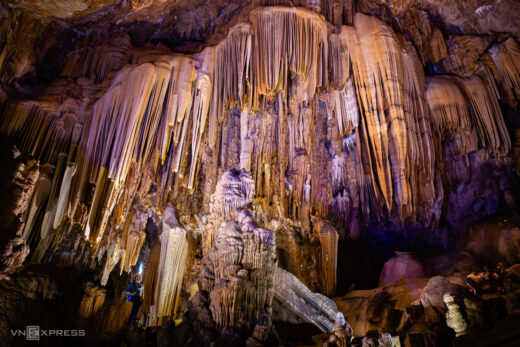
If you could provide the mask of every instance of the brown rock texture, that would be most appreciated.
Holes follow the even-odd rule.
[[[251,216],[243,211],[238,214],[235,220],[222,223],[216,237],[215,242],[207,256],[203,259],[201,278],[201,289],[209,292],[212,316],[218,326],[234,326],[242,316],[249,322],[256,322],[264,312],[269,314],[273,295],[274,277],[276,266],[275,237],[273,232],[257,227]]]
[[[22,264],[29,253],[29,248],[22,234],[24,225],[23,221],[23,217],[27,208],[37,180],[40,173],[38,165],[33,159],[22,156],[20,152],[15,148],[4,147],[2,150],[2,158],[4,162],[4,174],[6,176],[2,182],[7,183],[1,188],[4,193],[4,198],[0,204],[2,211],[0,219],[1,228],[0,245],[0,278],[7,279],[9,275],[19,270]]]

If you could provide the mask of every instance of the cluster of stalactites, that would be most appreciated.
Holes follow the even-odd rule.
[[[154,173],[164,164],[162,180],[168,181],[173,173],[179,169],[181,158],[187,148],[187,131],[192,101],[192,86],[196,73],[193,62],[190,58],[179,56],[165,56],[153,57],[153,63],[148,62],[145,55],[139,65],[126,67],[117,74],[109,89],[94,107],[88,134],[82,139],[85,150],[85,164],[81,187],[84,186],[86,180],[97,183],[85,235],[98,244],[116,205],[126,198],[133,198],[137,191],[140,178],[147,165]],[[163,181],[161,186],[167,185]]]
[[[252,45],[251,40],[251,26],[247,23],[241,23],[230,30],[226,39],[215,47],[206,48],[207,55],[213,55],[211,63],[212,74],[214,83],[212,93],[209,129],[209,143],[211,148],[214,148],[217,134],[217,129],[222,122],[225,114],[225,108],[229,106],[229,103],[236,103],[242,107],[246,101],[247,80],[249,79],[249,68]]]
[[[119,70],[127,61],[127,52],[131,46],[131,38],[127,35],[115,38],[110,38],[108,44],[94,47],[83,41],[78,42],[78,46],[80,44],[86,45],[74,50],[66,56],[63,65],[61,72],[61,76],[76,78],[87,77],[92,79],[97,83],[102,82],[107,76],[111,72]]]
[[[125,220],[121,227],[113,230],[105,236],[99,246],[95,251],[95,257],[100,263],[104,256],[106,256],[100,284],[103,286],[107,284],[110,274],[118,263],[120,265],[119,272],[120,275],[123,271],[130,272],[132,268],[136,264],[146,237],[145,229],[151,211],[145,209],[139,201],[135,201],[127,215]]]
[[[341,32],[330,37],[330,62],[337,67],[331,68],[333,85],[345,88],[345,92],[355,91],[355,100],[351,97],[336,98],[335,111],[345,109],[341,114],[348,114],[345,120],[338,119],[339,132],[349,136],[349,125],[362,140],[357,143],[361,166],[356,178],[359,183],[365,176],[371,177],[373,191],[377,200],[382,199],[387,210],[392,210],[394,203],[403,219],[409,217],[418,203],[417,179],[414,166],[429,175],[433,175],[434,152],[431,138],[427,136],[429,128],[426,105],[424,98],[424,77],[420,68],[418,59],[411,45],[401,45],[391,28],[381,23],[378,19],[361,14],[356,14],[353,27],[342,27]],[[431,199],[434,189],[430,188],[424,199]],[[349,100],[350,108],[340,107],[346,103],[342,99]],[[358,121],[355,113],[358,109],[360,114]]]
[[[328,88],[328,71],[327,67],[328,55],[327,23],[316,13],[300,8],[296,9],[281,7],[266,7],[253,10],[249,17],[251,23],[252,45],[250,80],[251,92],[251,108],[256,111],[262,106],[260,102],[261,96],[273,97],[281,91],[286,91],[290,81],[298,86],[295,97],[300,101],[311,100],[319,87]]]
[[[313,10],[317,12],[322,13],[329,22],[338,27],[343,24],[352,25],[353,21],[353,17],[356,11],[356,0],[255,0],[253,5],[258,5],[271,6],[276,5],[299,6],[305,7]]]
[[[155,210],[164,210],[173,185],[179,181],[191,191],[197,188],[197,175],[208,162],[199,163],[205,146],[223,153],[228,139],[221,136],[231,104],[241,108],[239,167],[251,171],[255,181],[245,190],[245,201],[251,201],[254,186],[261,196],[281,200],[280,214],[306,219],[312,211],[325,216],[330,210],[349,223],[362,217],[381,216],[386,212],[403,220],[410,218],[429,219],[428,213],[442,196],[442,187],[436,187],[434,134],[449,142],[448,151],[457,155],[472,152],[481,147],[493,157],[508,153],[510,142],[497,100],[501,95],[511,104],[519,97],[520,73],[520,49],[513,39],[494,45],[483,59],[484,64],[477,76],[466,78],[439,76],[428,79],[425,93],[425,80],[417,54],[410,43],[399,40],[391,28],[376,18],[358,13],[353,18],[353,26],[338,27],[329,35],[329,24],[322,16],[308,9],[287,7],[261,7],[249,12],[249,23],[236,24],[221,43],[193,56],[169,55],[157,50],[135,51],[124,57],[122,49],[115,49],[103,59],[103,49],[90,52],[84,60],[70,54],[61,75],[75,77],[84,74],[93,80],[76,79],[84,99],[95,99],[95,92],[108,87],[103,96],[93,104],[53,94],[51,99],[60,101],[4,102],[0,129],[3,134],[18,139],[20,149],[35,156],[44,166],[27,213],[24,235],[28,236],[37,227],[43,240],[67,218],[85,227],[85,234],[93,246],[94,255],[101,242],[104,249],[122,249],[129,239],[141,240],[137,234],[129,238],[124,223],[129,219],[135,196],[145,197],[153,184],[156,188]],[[209,251],[222,218],[231,217],[213,202],[209,207],[214,223],[205,234],[205,252]],[[336,1],[328,1],[319,8],[335,18]],[[327,129],[319,132],[319,117],[327,117]],[[125,61],[130,63],[113,75],[108,72],[120,68]],[[115,251],[111,255],[114,261],[123,255]],[[427,215],[417,216],[418,206]],[[268,110],[275,103],[276,111]]]
[[[454,156],[464,155],[482,148],[491,156],[498,157],[506,155],[512,146],[501,112],[496,95],[484,82],[480,77],[474,75],[468,78],[464,78],[453,76],[436,76],[428,78],[426,91],[429,105],[432,113],[431,117],[433,126],[442,140],[449,142],[447,148],[449,155]]]
[[[517,42],[513,38],[509,38],[504,42],[493,45],[489,50],[489,54],[491,57],[491,61],[485,61],[487,66],[491,69],[496,80],[501,87],[505,101],[514,107],[518,106],[518,100],[520,100],[520,48]]]

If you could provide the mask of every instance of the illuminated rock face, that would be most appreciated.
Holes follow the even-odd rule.
[[[510,40],[491,48],[490,57],[472,77],[435,76],[425,80],[417,53],[408,41],[401,42],[391,28],[375,18],[358,13],[353,18],[353,25],[330,31],[325,20],[309,9],[283,7],[266,7],[251,10],[248,21],[235,25],[220,43],[193,56],[173,55],[161,50],[132,50],[124,57],[118,48],[105,55],[106,46],[90,52],[95,62],[68,59],[63,74],[37,101],[5,102],[2,134],[20,138],[20,148],[40,160],[55,165],[55,170],[36,192],[49,201],[41,227],[33,225],[33,215],[29,224],[44,239],[66,219],[81,225],[95,252],[101,252],[116,230],[128,230],[124,223],[130,217],[133,199],[146,200],[152,209],[161,212],[170,198],[203,192],[202,211],[214,208],[208,197],[215,188],[216,179],[226,170],[243,168],[251,172],[255,195],[246,197],[262,199],[261,209],[266,219],[289,218],[299,221],[304,230],[309,230],[311,213],[325,218],[331,212],[347,224],[347,233],[356,239],[362,226],[374,220],[387,220],[396,225],[421,223],[424,227],[435,229],[441,217],[441,209],[448,196],[441,182],[456,174],[441,171],[445,161],[479,151],[492,161],[505,157],[512,145],[497,100],[497,85],[513,93],[518,82],[518,45]],[[73,71],[81,71],[82,64],[89,64],[85,74],[91,79],[77,79],[74,86],[82,90],[82,96],[64,96],[58,105],[53,98]],[[209,245],[215,235],[207,232]],[[186,205],[178,208],[185,215]],[[119,250],[111,253],[118,260]],[[153,197],[146,197],[153,188]],[[119,70],[107,76],[109,70]],[[125,247],[121,241],[116,248]]]
[[[23,218],[30,204],[30,198],[40,175],[40,171],[38,165],[34,160],[21,156],[19,152],[14,148],[5,147],[1,150],[0,155],[4,164],[4,175],[8,175],[7,184],[1,186],[5,195],[0,204],[2,211],[0,222],[2,226],[2,230],[0,254],[0,279],[8,279],[10,274],[18,271],[30,251],[23,236]]]
[[[311,323],[324,332],[329,332],[333,330],[334,322],[337,312],[336,304],[331,300],[319,293],[313,293],[292,274],[278,267],[275,276],[274,295],[279,304],[279,310],[289,312],[305,322]]]
[[[218,327],[236,326],[242,315],[260,329],[268,329],[272,299],[298,302],[297,315],[326,331],[331,329],[332,306],[312,290],[333,296],[338,286],[338,246],[341,239],[359,239],[369,228],[383,228],[397,238],[448,246],[453,229],[497,210],[499,194],[513,183],[511,148],[518,168],[518,138],[511,140],[516,121],[505,118],[501,110],[517,108],[520,95],[520,53],[516,21],[501,30],[481,13],[504,13],[511,0],[475,8],[480,2],[461,1],[454,14],[446,14],[447,2],[382,1],[288,0],[215,1],[210,4],[158,0],[113,1],[73,1],[57,5],[53,12],[44,1],[0,4],[0,23],[0,134],[14,143],[26,159],[14,172],[13,203],[5,208],[15,217],[12,232],[3,243],[0,276],[14,273],[28,255],[30,262],[78,266],[98,271],[100,286],[108,285],[112,276],[132,271],[145,252],[151,253],[145,276],[148,325],[160,324],[173,318],[195,277],[199,277],[201,290],[208,292],[209,308]],[[84,317],[97,313],[98,292],[88,289],[81,308]],[[277,269],[277,255],[298,278]],[[159,227],[153,239],[144,230],[152,222]],[[478,20],[461,23],[460,12]],[[324,302],[326,313],[309,301]],[[39,40],[59,31],[52,41]],[[444,18],[449,28],[433,18]],[[405,276],[398,271],[391,281]]]
[[[218,326],[235,326],[240,318],[244,317],[247,321],[256,322],[263,313],[269,313],[273,295],[274,277],[276,266],[275,237],[273,232],[257,227],[247,212],[241,211],[235,220],[222,223],[218,232],[214,245],[203,262],[203,268],[201,281],[202,289],[210,292],[210,307],[213,318]]]
[[[236,326],[240,319],[244,319],[249,322],[255,322],[264,314],[270,314],[273,291],[275,270],[277,265],[276,258],[276,244],[274,232],[258,227],[249,212],[240,209],[245,207],[248,201],[247,197],[252,193],[252,188],[250,176],[247,172],[240,171],[236,172],[231,171],[224,174],[218,184],[216,191],[212,196],[210,222],[205,231],[206,235],[206,246],[211,246],[203,258],[200,282],[202,290],[209,291],[210,307],[214,321],[219,327]],[[214,227],[219,228],[213,238]]]

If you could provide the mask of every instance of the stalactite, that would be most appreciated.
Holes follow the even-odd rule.
[[[122,236],[123,236],[121,232],[112,232],[107,240],[108,244],[105,249],[102,249],[98,254],[98,258],[102,258],[103,254],[106,254],[106,260],[102,274],[100,282],[103,287],[107,284],[110,274],[119,261],[121,257],[123,252],[122,243]]]
[[[160,238],[160,256],[155,276],[149,275],[146,281],[149,284],[155,281],[155,285],[148,289],[155,288],[155,292],[147,292],[147,295],[153,296],[153,308],[149,308],[150,312],[149,321],[156,325],[161,325],[163,321],[168,321],[169,317],[175,314],[179,304],[181,290],[187,252],[186,230],[182,229],[179,225],[175,216],[175,212],[172,206],[167,207],[162,224],[162,230]]]
[[[95,316],[96,314],[101,308],[105,302],[106,294],[106,290],[98,287],[90,282],[86,285],[84,294],[79,307],[78,314],[81,319],[87,320]]]
[[[321,274],[320,278],[323,278],[323,293],[330,297],[334,295],[336,290],[337,276],[336,274],[337,270],[337,264],[338,242],[339,236],[336,230],[328,223],[321,219],[318,219],[313,222],[313,227],[317,233],[321,244],[321,256],[320,260]]]
[[[251,50],[251,45],[250,24],[243,23],[236,26],[231,29],[227,38],[214,48],[215,52],[213,78],[213,89],[210,115],[209,136],[209,142],[211,149],[215,146],[217,127],[222,123],[226,108],[231,103],[235,103],[241,106],[244,104],[247,84],[246,82],[249,78],[249,70]]]
[[[473,129],[467,102],[461,90],[457,84],[453,82],[451,78],[447,76],[436,76],[427,78],[426,90],[426,94],[429,106],[432,112],[432,126],[442,139],[447,138],[453,140],[454,148],[450,152],[455,156],[467,154],[476,150],[478,145],[476,135]]]
[[[198,160],[200,147],[201,145],[203,132],[205,128],[210,102],[211,82],[208,76],[204,75],[197,79],[196,85],[194,93],[193,116],[192,144],[191,147],[191,164],[188,185],[188,189],[193,189],[196,169]]]
[[[324,15],[328,21],[337,27],[339,27],[343,24],[352,25],[354,17],[356,10],[356,0],[321,0],[321,11]]]
[[[343,27],[340,32],[336,34],[331,34],[329,37],[329,66],[331,74],[331,82],[336,88],[340,88],[345,85],[350,76],[350,60],[348,38],[348,31]]]
[[[389,27],[382,25],[377,19],[357,13],[355,17],[354,28],[344,27],[351,57],[355,85],[360,107],[364,115],[360,126],[361,130],[370,140],[361,151],[372,153],[372,158],[369,163],[374,182],[378,182],[378,191],[384,196],[386,207],[391,211],[394,201],[400,206],[408,204],[410,199],[410,189],[408,185],[408,174],[406,166],[406,156],[408,152],[408,143],[406,135],[406,123],[403,106],[404,102],[401,52],[395,36]]]
[[[34,224],[37,217],[45,207],[45,203],[50,193],[51,184],[51,180],[50,176],[53,169],[47,165],[40,168],[41,173],[36,183],[34,193],[31,198],[30,204],[26,214],[25,215],[25,224],[24,226],[23,237],[26,242],[29,238],[34,231]]]
[[[520,97],[520,48],[516,41],[512,38],[508,38],[505,42],[493,45],[489,50],[489,53],[495,65],[497,70],[494,75],[505,94],[504,96],[507,102],[515,108]]]
[[[251,62],[251,96],[252,110],[260,109],[260,96],[274,97],[279,91],[287,89],[289,74],[302,85],[303,97],[306,101],[312,99],[317,88],[328,86],[328,74],[327,65],[328,45],[326,25],[315,13],[302,9],[293,9],[281,7],[267,7],[253,10],[250,14],[253,48]],[[273,41],[273,37],[280,38]]]
[[[435,202],[442,197],[441,191],[435,185],[435,163],[436,157],[434,143],[434,136],[430,119],[430,111],[426,100],[425,85],[425,79],[419,59],[414,48],[409,42],[405,42],[402,48],[404,105],[408,134],[409,149],[407,165],[410,169],[410,186],[411,192],[410,197],[411,203],[405,207],[408,211],[402,211],[403,217],[407,218],[417,211],[417,217],[427,222],[435,213]]]
[[[473,124],[480,141],[481,146],[496,157],[505,156],[511,148],[511,143],[507,129],[497,100],[494,93],[488,89],[481,79],[477,76],[473,76],[464,80],[464,86],[472,110]]]
[[[332,108],[332,112],[335,116],[337,124],[338,130],[340,136],[350,136],[357,127],[358,129],[359,119],[359,115],[352,80],[349,78],[346,82],[343,89],[331,91],[331,97],[330,104]]]

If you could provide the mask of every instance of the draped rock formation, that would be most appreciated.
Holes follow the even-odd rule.
[[[339,236],[336,230],[328,223],[322,220],[319,220],[313,223],[313,226],[318,233],[321,246],[320,269],[320,274],[323,279],[322,289],[324,294],[332,297],[335,293],[337,281],[337,264],[338,240]]]
[[[438,150],[437,137],[447,150],[446,159],[480,150],[493,158],[503,157],[512,146],[497,101],[496,84],[509,91],[508,100],[518,80],[517,45],[512,39],[493,47],[478,74],[470,77],[437,76],[425,79],[415,49],[379,20],[359,13],[354,16],[353,25],[331,30],[324,19],[311,10],[283,7],[261,7],[249,12],[249,21],[236,24],[221,43],[193,56],[173,55],[159,49],[146,51],[129,50],[124,58],[120,48],[104,55],[105,46],[92,48],[92,58],[73,61],[69,56],[60,78],[46,89],[40,100],[4,102],[3,135],[21,139],[20,148],[40,161],[54,166],[38,185],[28,218],[27,235],[37,229],[43,240],[66,219],[82,226],[95,252],[102,245],[111,244],[120,249],[128,246],[128,229],[123,222],[131,217],[131,206],[136,196],[145,201],[152,190],[149,205],[161,212],[170,196],[218,190],[214,176],[232,168],[250,170],[257,198],[266,218],[294,217],[308,231],[311,213],[325,218],[330,212],[344,221],[351,237],[357,237],[363,224],[383,218],[397,224],[422,222],[424,226],[435,228],[441,215],[440,209],[447,193],[440,184],[443,155]],[[78,78],[75,83],[83,95],[62,96],[59,104],[51,102],[62,84],[70,84],[66,77],[83,65],[85,78]],[[205,234],[207,253],[216,230]],[[124,229],[125,233],[118,244],[111,234]],[[34,225],[39,211],[45,214],[41,224]],[[214,206],[206,194],[204,208]],[[119,70],[111,75],[103,71]],[[37,201],[47,201],[47,208]]]
[[[180,227],[175,216],[175,212],[172,206],[167,207],[162,224],[162,229],[158,244],[160,248],[159,263],[154,263],[150,261],[145,278],[145,283],[149,284],[145,293],[145,297],[150,297],[145,303],[150,303],[148,320],[148,324],[153,325],[161,325],[163,321],[176,313],[178,309],[182,286],[188,248],[186,237],[186,231]],[[147,279],[148,275],[154,278],[153,286]]]
[[[329,332],[333,330],[335,319],[337,312],[336,304],[325,296],[321,294],[312,292],[304,285],[292,274],[280,268],[277,267],[275,277],[274,296],[281,306],[279,310],[287,310],[295,315],[305,322],[311,323],[318,327],[322,332]]]
[[[352,259],[364,250],[355,246],[380,244],[383,254],[363,254],[364,261],[377,263],[369,271],[378,272],[394,251],[425,245],[446,249],[453,246],[462,227],[507,205],[515,207],[514,189],[520,164],[519,118],[520,83],[519,6],[512,0],[495,1],[267,0],[195,1],[134,0],[130,1],[10,1],[0,4],[0,133],[5,170],[1,182],[5,196],[0,217],[0,279],[10,277],[26,265],[73,267],[88,276],[79,306],[81,325],[97,319],[117,332],[130,305],[120,302],[128,275],[144,265],[144,313],[148,327],[178,321],[188,306],[202,308],[188,320],[207,319],[208,326],[224,333],[248,324],[249,344],[261,343],[265,331],[272,329],[278,310],[287,310],[299,320],[330,333],[337,311],[335,304],[323,295],[344,294],[352,273],[344,274],[345,243],[353,245]],[[380,275],[384,285],[407,276],[407,269]],[[458,334],[463,331],[454,305],[449,316]],[[413,275],[423,275],[423,268],[414,262]]]

